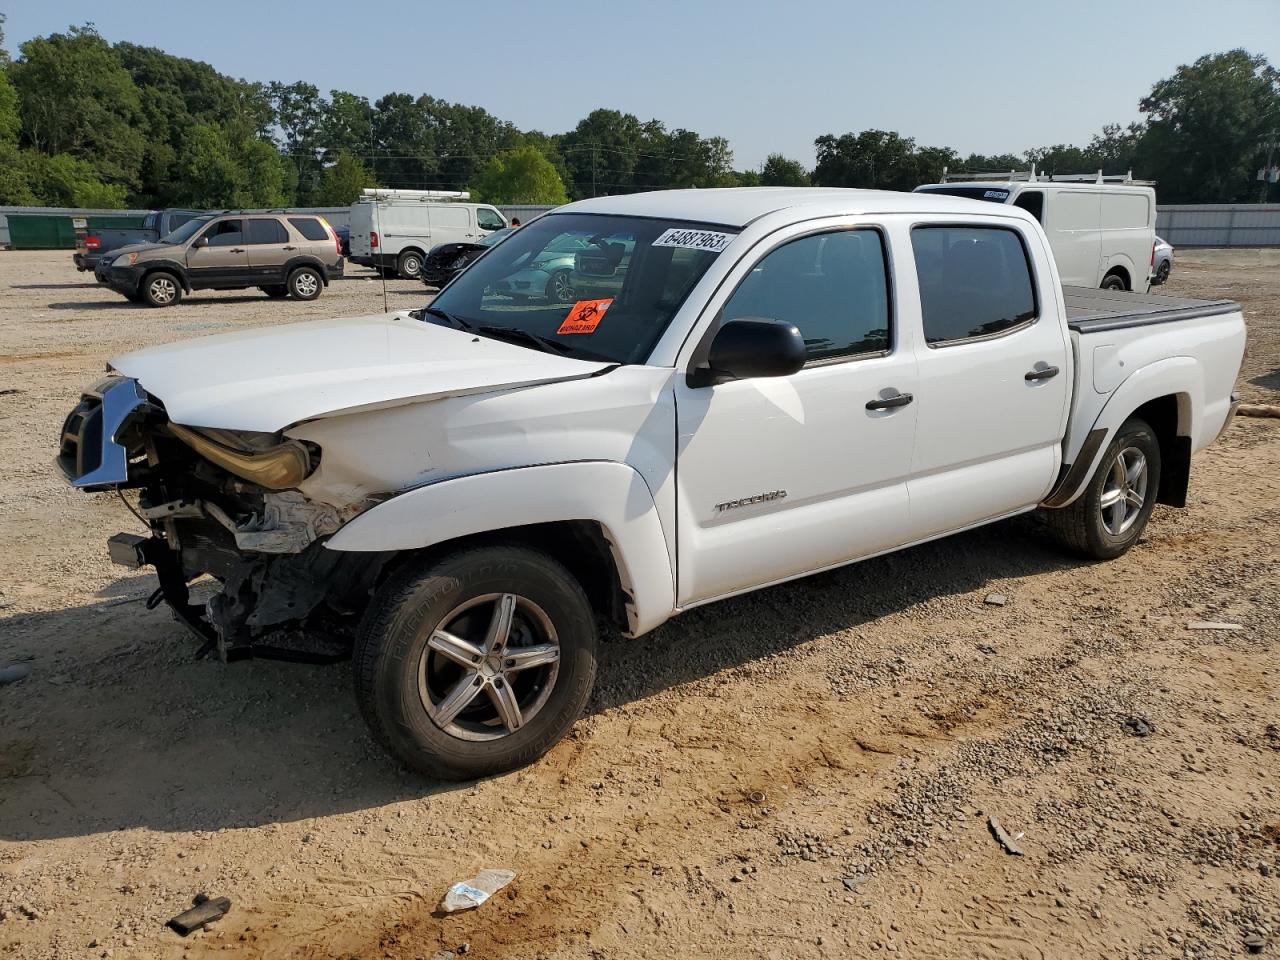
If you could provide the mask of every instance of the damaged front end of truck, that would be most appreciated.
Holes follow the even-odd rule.
[[[85,491],[116,491],[149,529],[149,535],[119,533],[108,541],[111,560],[129,568],[154,566],[160,583],[148,605],[168,603],[177,619],[202,639],[202,654],[215,652],[226,661],[254,656],[317,662],[338,659],[348,653],[359,616],[391,554],[338,552],[325,549],[322,541],[373,501],[338,507],[308,499],[296,487],[316,470],[323,452],[314,444],[273,433],[197,428],[171,422],[161,402],[130,377],[111,374],[89,388],[63,424],[57,462],[71,484]],[[205,602],[192,602],[192,584],[208,576],[221,587]],[[125,491],[136,491],[136,509],[130,504]]]

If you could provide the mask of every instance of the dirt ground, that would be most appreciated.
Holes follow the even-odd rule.
[[[463,786],[425,781],[401,770],[372,743],[356,713],[348,668],[195,661],[193,640],[162,611],[144,609],[153,580],[109,565],[103,539],[137,525],[114,498],[72,493],[51,464],[61,419],[112,354],[150,343],[260,324],[381,311],[381,285],[357,273],[309,305],[236,294],[201,294],[165,312],[134,307],[74,274],[68,253],[0,253],[0,663],[30,667],[26,680],[0,688],[0,958],[427,958],[448,950],[477,957],[594,960],[863,957],[878,954],[946,958],[1234,957],[1256,936],[1265,956],[1280,953],[1280,421],[1245,419],[1195,461],[1188,509],[1158,508],[1143,542],[1123,559],[1093,566],[1062,555],[1028,519],[999,525],[692,612],[647,638],[606,645],[597,698],[570,738],[542,761],[517,773]],[[1168,292],[1243,301],[1252,336],[1240,387],[1249,399],[1280,402],[1280,252],[1181,253]],[[435,910],[447,886],[486,867],[510,867],[518,879],[478,911],[443,918]],[[230,915],[186,941],[163,926],[202,892],[232,899]],[[390,283],[392,310],[421,304],[421,286]],[[1007,856],[987,829],[994,814],[1025,853]],[[1237,622],[1238,632],[1189,631],[1193,619]]]

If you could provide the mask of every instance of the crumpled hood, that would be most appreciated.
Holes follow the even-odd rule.
[[[112,368],[139,381],[144,389],[162,401],[172,422],[188,425],[252,431],[274,432],[303,421],[357,410],[588,377],[612,365],[572,359],[413,319],[403,313],[282,325],[199,338],[140,350],[112,359]]]

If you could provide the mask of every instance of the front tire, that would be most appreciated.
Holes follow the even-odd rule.
[[[311,267],[300,267],[290,274],[287,285],[288,293],[292,298],[302,301],[309,301],[317,299],[322,291],[323,281],[318,271]]]
[[[1046,516],[1050,526],[1060,541],[1075,552],[1092,559],[1105,560],[1117,557],[1128,551],[1141,537],[1156,502],[1161,476],[1161,455],[1159,442],[1152,428],[1143,419],[1131,418],[1121,426],[1085,490],[1078,499],[1065,508],[1046,510]]]
[[[1171,263],[1167,260],[1162,261],[1157,269],[1156,282],[1162,285],[1167,281],[1171,272]]]
[[[570,270],[557,270],[549,279],[545,289],[545,298],[552,303],[563,303],[570,302],[573,298],[572,278]]]
[[[177,278],[173,274],[165,272],[155,272],[145,277],[142,283],[140,294],[142,301],[152,307],[158,308],[178,305],[182,298],[182,288]]]
[[[442,558],[405,567],[377,592],[364,618],[352,657],[357,701],[375,737],[400,760],[420,773],[451,780],[490,776],[530,763],[557,743],[580,715],[590,695],[596,672],[597,633],[593,613],[581,586],[561,564],[540,551],[514,545],[466,549]]]
[[[415,250],[405,250],[398,257],[396,270],[400,277],[407,279],[417,279],[421,273],[423,262],[422,254]]]

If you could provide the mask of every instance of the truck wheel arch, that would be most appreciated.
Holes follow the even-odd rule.
[[[1074,462],[1064,467],[1060,480],[1043,504],[1055,508],[1069,505],[1083,492],[1116,431],[1131,417],[1141,418],[1151,426],[1159,439],[1164,467],[1157,502],[1173,506],[1185,506],[1189,478],[1190,462],[1195,440],[1200,432],[1203,409],[1202,373],[1196,360],[1186,356],[1163,359],[1136,370],[1117,387],[1095,420]]]
[[[616,585],[625,622],[620,625],[629,637],[653,630],[673,614],[675,605],[675,579],[671,553],[652,493],[640,474],[627,464],[609,461],[587,461],[515,468],[446,479],[400,493],[350,520],[325,543],[329,550],[367,552],[439,550],[477,540],[507,540],[553,547],[550,551],[582,579],[590,570],[571,550],[575,538],[594,536],[613,562],[606,582]],[[599,607],[607,591],[597,582],[583,584]],[[598,549],[585,544],[587,559]]]

